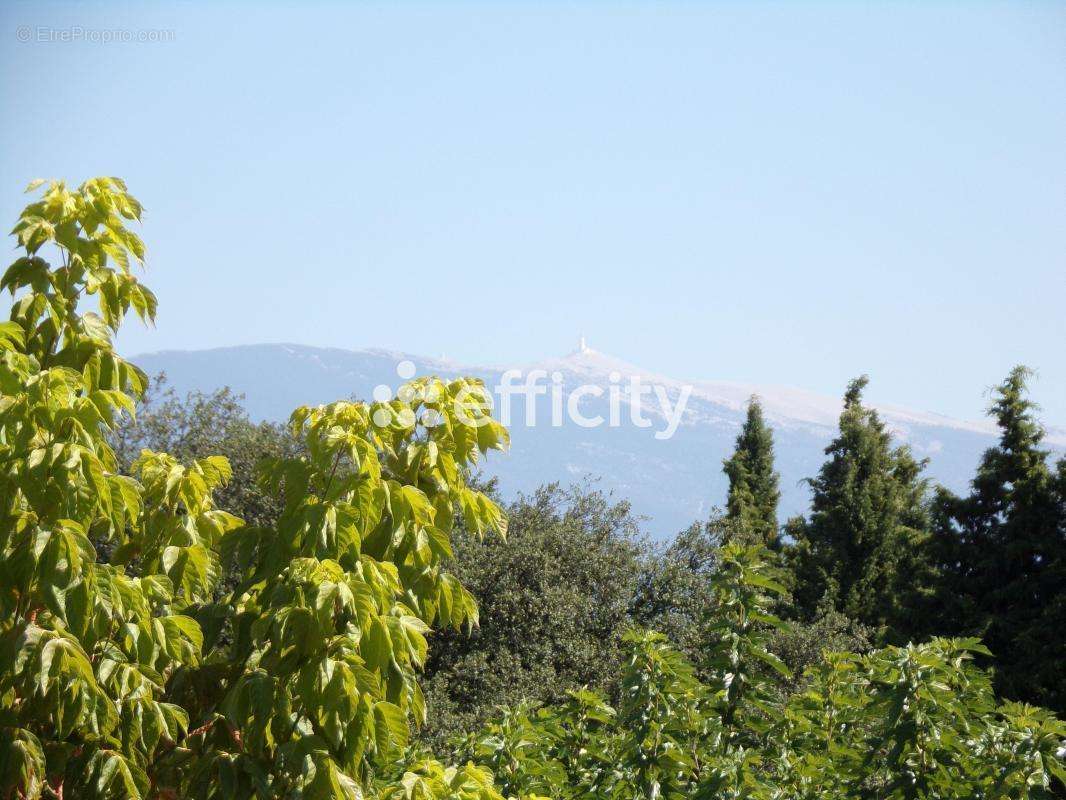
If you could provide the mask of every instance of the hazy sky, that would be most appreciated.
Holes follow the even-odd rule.
[[[25,200],[20,189],[34,177],[123,176],[148,210],[142,233],[149,245],[149,283],[161,300],[158,327],[147,332],[132,322],[119,341],[124,352],[284,341],[354,348],[380,346],[477,363],[532,360],[569,351],[583,331],[592,347],[672,376],[789,384],[836,395],[856,373],[871,374],[870,398],[965,417],[981,415],[986,390],[1019,361],[1039,369],[1035,393],[1050,423],[1066,424],[1066,3],[582,4],[29,4],[5,2],[0,10],[3,126],[0,130],[0,215],[9,228]],[[47,41],[114,31],[169,31],[157,42]]]

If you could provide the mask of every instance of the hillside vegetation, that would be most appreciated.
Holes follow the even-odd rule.
[[[734,454],[723,466],[731,484],[725,512],[684,532],[666,549],[645,544],[627,507],[586,488],[554,487],[506,505],[476,473],[482,458],[509,443],[476,380],[419,378],[386,403],[341,402],[295,409],[287,425],[251,424],[232,395],[149,397],[149,378],[114,352],[113,335],[130,312],[151,323],[157,300],[134,274],[145,247],[130,227],[142,210],[120,179],[99,177],[75,188],[43,181],[13,230],[21,253],[0,281],[13,295],[10,321],[0,324],[0,793],[6,798],[373,798],[405,800],[529,798],[1013,798],[1061,796],[1066,775],[1063,712],[1066,656],[1066,465],[1051,466],[1018,368],[1000,385],[994,410],[1003,438],[985,457],[966,498],[929,487],[921,462],[892,444],[878,415],[862,404],[863,378],[848,387],[839,432],[815,477],[811,513],[779,524],[772,435],[754,401]]]

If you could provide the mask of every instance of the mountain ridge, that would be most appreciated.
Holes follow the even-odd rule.
[[[693,387],[674,435],[665,441],[656,438],[665,417],[653,401],[646,405],[647,417],[660,420],[653,429],[631,426],[585,428],[574,424],[548,425],[547,397],[533,398],[538,425],[526,427],[524,398],[515,396],[511,417],[512,448],[508,454],[493,454],[487,461],[486,472],[497,477],[505,494],[531,491],[544,482],[598,480],[598,486],[618,499],[629,500],[652,536],[663,539],[707,514],[711,506],[724,504],[726,483],[720,464],[730,454],[750,394],[758,394],[774,431],[782,491],[781,518],[806,511],[809,495],[803,480],[816,474],[835,430],[843,401],[802,389],[724,381],[682,381],[641,368],[584,346],[564,357],[543,359],[516,368],[524,376],[534,369],[545,372],[540,384],[549,385],[554,374],[567,401],[575,387],[587,384],[601,388],[604,397],[578,397],[582,414],[608,416],[609,391],[634,376],[662,387],[663,397],[676,404],[687,385]],[[297,405],[322,403],[346,397],[370,398],[375,386],[398,387],[404,380],[396,373],[399,362],[410,361],[417,374],[437,373],[445,377],[468,374],[497,386],[508,365],[474,365],[382,348],[344,349],[275,342],[196,350],[163,350],[130,358],[150,374],[166,372],[169,384],[178,392],[214,390],[226,385],[241,395],[252,419],[282,421]],[[929,477],[955,491],[965,491],[982,452],[997,440],[993,421],[973,421],[883,404],[873,404],[898,442],[908,444],[918,457],[929,457]],[[1058,451],[1066,447],[1066,431],[1052,427],[1045,442]]]

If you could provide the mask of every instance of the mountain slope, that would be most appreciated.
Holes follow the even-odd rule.
[[[572,355],[522,367],[517,383],[534,370],[546,392],[532,400],[530,409],[521,395],[510,398],[511,451],[489,456],[485,472],[498,476],[504,493],[527,492],[548,481],[574,482],[594,477],[599,487],[631,502],[638,513],[647,517],[646,530],[658,539],[669,536],[724,502],[727,484],[720,465],[731,451],[750,395],[758,392],[774,430],[782,493],[781,518],[806,511],[809,495],[803,480],[818,472],[824,448],[834,434],[841,400],[791,388],[754,386],[723,382],[694,382],[674,436],[663,439],[669,415],[660,409],[660,399],[674,409],[686,383],[649,373],[624,362],[582,347]],[[499,386],[505,368],[463,365],[383,350],[354,351],[283,344],[268,344],[194,351],[167,351],[136,356],[132,360],[152,375],[163,371],[179,394],[191,390],[209,391],[226,385],[244,395],[249,414],[256,419],[284,420],[297,405],[322,403],[345,397],[370,398],[376,386],[398,387],[397,364],[409,360],[418,374],[471,375],[483,378],[489,386]],[[989,421],[969,422],[893,407],[878,407],[899,442],[907,442],[918,456],[930,458],[929,476],[957,492],[965,489],[981,453],[995,441],[995,428]],[[555,379],[564,410],[572,400],[582,416],[611,419],[611,395],[615,392],[618,426],[582,427],[563,415],[563,425],[552,426],[552,398],[548,390]],[[624,390],[634,378],[661,388],[640,406],[649,428],[631,424],[629,399]],[[599,387],[602,396],[571,397],[577,386]],[[1060,450],[1066,443],[1066,431],[1049,431],[1049,443]],[[527,413],[533,414],[534,425],[526,425]],[[497,397],[499,413],[507,402]]]

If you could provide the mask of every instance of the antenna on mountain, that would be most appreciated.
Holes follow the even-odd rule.
[[[586,343],[585,337],[583,334],[579,336],[579,341],[578,348],[577,352],[583,354],[589,352],[589,349]]]

